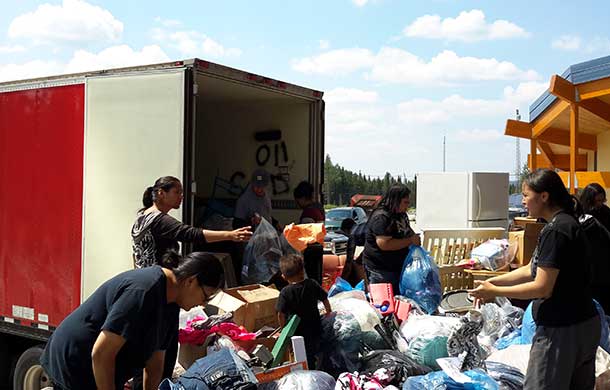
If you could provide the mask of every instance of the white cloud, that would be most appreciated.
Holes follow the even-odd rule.
[[[297,71],[303,73],[335,76],[344,75],[358,71],[368,71],[366,75],[370,80],[392,83],[399,83],[417,85],[444,85],[459,84],[467,82],[497,80],[521,80],[529,81],[539,79],[539,75],[534,70],[522,70],[512,63],[507,61],[500,61],[494,58],[460,57],[454,51],[445,50],[428,61],[402,49],[387,47],[383,47],[376,55],[367,49],[356,48],[331,50],[316,56],[292,60],[292,68]]]
[[[572,51],[575,50],[579,50],[581,47],[581,38],[578,36],[567,35],[563,35],[552,42],[551,46],[556,49]]]
[[[489,130],[474,129],[470,130],[459,130],[456,134],[456,140],[463,142],[484,142],[495,141],[500,139],[504,137],[503,132],[496,130]]]
[[[441,163],[443,134],[447,134],[447,170],[452,171],[510,171],[514,165],[514,140],[503,135],[503,126],[507,118],[513,118],[515,108],[520,108],[525,115],[530,103],[549,86],[545,82],[523,82],[516,85],[502,88],[495,99],[474,99],[455,94],[441,99],[411,99],[398,104],[385,103],[378,91],[344,88],[336,88],[326,93],[326,149],[335,163],[339,163],[353,171],[361,171],[365,174],[382,175],[389,170],[395,175],[405,173],[410,176],[417,172],[441,170]]]
[[[157,42],[165,44],[179,52],[182,56],[191,57],[210,57],[214,58],[235,57],[239,57],[243,52],[237,48],[229,48],[224,46],[215,40],[199,32],[191,30],[169,31],[165,29],[155,28],[152,32],[153,39]]]
[[[585,51],[588,53],[602,53],[606,56],[610,51],[610,38],[597,36],[590,40],[585,47]]]
[[[457,94],[452,95],[441,100],[419,99],[413,99],[398,104],[398,117],[405,123],[409,124],[426,125],[441,124],[469,118],[475,118],[479,120],[489,118],[508,118],[513,116],[517,107],[525,114],[530,104],[549,87],[547,83],[528,82],[519,84],[518,88],[508,87],[504,88],[502,99],[489,100],[481,99],[469,99]]]
[[[146,46],[139,50],[135,50],[126,45],[120,45],[107,48],[97,53],[93,53],[83,50],[76,51],[71,59],[68,63],[62,63],[55,61],[50,61],[36,60],[21,64],[12,64],[0,65],[0,81],[10,81],[64,74],[141,65],[151,64],[170,61],[168,57],[159,46],[155,45]]]
[[[155,22],[159,23],[165,27],[171,28],[178,27],[182,25],[182,22],[178,20],[169,19],[165,19],[158,16],[154,18]]]
[[[352,0],[353,4],[354,4],[359,7],[362,7],[366,5],[369,1],[370,0]]]
[[[292,60],[292,68],[299,72],[307,74],[334,75],[342,75],[367,68],[370,68],[374,63],[375,57],[371,51],[367,49],[355,48],[339,49],[329,51],[313,57],[309,57]]]
[[[63,69],[63,65],[54,61],[49,61],[36,60],[21,64],[0,64],[0,82],[20,80],[47,76],[61,74]]]
[[[63,0],[62,5],[54,5],[46,3],[41,5],[34,11],[16,17],[11,23],[8,30],[8,36],[15,39],[20,38],[28,39],[37,44],[73,44],[104,43],[117,41],[121,38],[123,30],[123,23],[118,20],[107,10],[80,0]]]
[[[322,50],[326,50],[330,48],[330,42],[327,40],[319,40],[319,48]]]
[[[11,54],[16,53],[23,52],[26,50],[24,46],[18,45],[9,45],[7,46],[0,46],[0,54]]]
[[[592,38],[584,39],[578,35],[563,35],[552,41],[551,45],[554,49],[566,51],[580,51],[589,54],[600,54],[607,55],[610,50],[610,37],[595,36]]]
[[[455,18],[448,17],[443,19],[438,15],[425,15],[418,18],[403,30],[404,35],[408,37],[415,37],[433,39],[442,39],[450,41],[457,41],[472,42],[486,40],[492,40],[529,37],[529,33],[521,27],[511,22],[504,20],[497,20],[491,23],[487,22],[484,12],[480,10],[475,9],[470,11],[463,11]]]
[[[79,50],[75,52],[73,57],[65,67],[64,73],[73,73],[96,70],[151,64],[170,61],[168,57],[158,45],[151,45],[143,47],[139,52],[126,45],[120,45],[107,48],[97,53],[93,53],[83,50]]]
[[[368,91],[352,88],[346,88],[340,87],[329,91],[324,94],[325,100],[328,104],[339,104],[362,103],[375,103],[378,99],[378,93],[375,91]]]
[[[372,80],[395,83],[427,85],[435,84],[437,85],[458,84],[465,82],[499,80],[535,80],[539,78],[538,74],[532,70],[522,70],[512,63],[507,61],[499,61],[494,58],[460,57],[454,51],[445,50],[434,57],[428,62],[402,49],[383,47],[379,52],[369,75]]]

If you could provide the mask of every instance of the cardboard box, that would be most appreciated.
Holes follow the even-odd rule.
[[[509,242],[517,242],[518,246],[517,253],[515,257],[515,263],[520,266],[529,264],[533,253],[536,246],[539,234],[545,224],[541,223],[531,222],[524,225],[524,230],[509,232]]]
[[[254,332],[266,325],[274,327],[278,327],[278,322],[276,310],[276,305],[279,294],[278,290],[260,285],[248,285],[225,290],[217,295],[209,304],[217,308],[220,314],[229,312],[233,312],[233,321],[238,325],[243,325],[249,332]]]
[[[536,218],[528,217],[515,217],[514,220],[514,226],[518,226],[525,227],[527,224],[532,223],[536,223],[537,219]]]

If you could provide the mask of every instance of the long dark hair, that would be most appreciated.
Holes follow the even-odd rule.
[[[378,207],[394,214],[399,207],[402,199],[409,197],[411,192],[407,186],[403,184],[393,184],[386,192],[383,196]]]
[[[596,183],[591,183],[584,188],[580,196],[580,202],[583,208],[584,212],[588,213],[595,209],[595,199],[598,195],[602,195],[606,198],[606,193],[604,189],[600,184]]]
[[[165,176],[157,179],[152,187],[147,187],[144,193],[142,198],[143,208],[138,211],[142,211],[152,207],[156,198],[157,194],[160,189],[166,192],[177,186],[181,181],[175,177],[171,176]]]
[[[549,205],[552,207],[559,207],[565,212],[575,217],[579,217],[582,213],[582,208],[577,199],[568,192],[561,178],[555,171],[545,168],[543,169],[538,169],[531,173],[525,178],[524,183],[530,188],[537,193],[547,192],[549,195]]]
[[[309,200],[313,199],[314,188],[312,184],[306,181],[301,181],[295,188],[293,191],[293,195],[295,199],[299,199],[303,198]]]
[[[171,269],[179,282],[195,275],[200,286],[207,286],[215,288],[221,288],[224,283],[224,270],[219,260],[213,255],[206,252],[193,252],[183,257],[175,251],[169,251],[163,256],[162,263],[163,268]]]

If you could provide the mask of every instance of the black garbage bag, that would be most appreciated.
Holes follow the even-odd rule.
[[[418,376],[427,374],[432,371],[428,367],[422,366],[401,352],[394,350],[376,350],[369,353],[362,357],[361,362],[361,373],[370,376],[376,371],[381,368],[387,369],[388,374],[394,379],[389,383],[400,388],[409,376]]]
[[[308,371],[295,371],[286,375],[280,379],[273,382],[259,385],[258,390],[309,390],[313,389],[320,390],[335,390],[335,379],[330,375],[321,371],[310,370]]]
[[[336,378],[343,372],[352,372],[360,370],[360,360],[362,355],[368,350],[386,348],[386,344],[378,333],[373,329],[368,330],[362,327],[360,322],[357,317],[362,313],[343,311],[329,313],[330,314],[322,318],[321,357],[321,370],[326,372]]]
[[[488,361],[486,363],[488,375],[498,382],[500,390],[522,390],[524,385],[525,378],[523,374],[516,368],[506,364]]]

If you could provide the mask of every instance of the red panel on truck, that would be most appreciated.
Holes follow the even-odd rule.
[[[49,325],[55,326],[80,303],[82,235],[84,108],[84,85],[75,85],[0,93],[0,315],[10,317],[31,317],[33,308],[34,322],[39,322],[39,314],[48,315]]]

